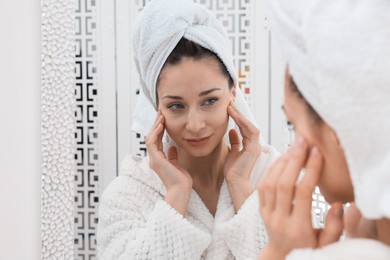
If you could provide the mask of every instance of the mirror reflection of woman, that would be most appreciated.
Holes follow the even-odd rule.
[[[283,109],[287,118],[294,127],[296,135],[296,141],[292,148],[278,159],[267,171],[259,184],[260,208],[269,237],[269,242],[260,255],[259,259],[313,260],[318,259],[390,259],[390,98],[390,2],[385,0],[366,1],[352,0],[324,1],[320,0],[298,1],[270,0],[272,31],[285,53],[288,66],[285,78]],[[312,193],[317,185],[327,201],[332,206],[326,217],[324,229],[314,229],[311,222]],[[343,203],[351,203],[343,215]],[[305,174],[299,179],[300,171],[304,167]],[[346,238],[339,238],[344,230]]]
[[[259,213],[257,193],[254,188],[264,170],[278,153],[271,147],[262,142],[260,132],[251,119],[251,115],[240,90],[236,88],[236,74],[224,29],[210,11],[190,1],[154,0],[144,8],[140,15],[134,39],[135,58],[143,87],[143,92],[156,110],[157,114],[146,138],[148,157],[143,159],[128,157],[123,161],[121,175],[110,184],[103,194],[99,210],[98,250],[101,259],[240,259],[257,256],[267,239]]]

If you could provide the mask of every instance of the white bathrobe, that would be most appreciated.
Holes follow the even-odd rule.
[[[320,249],[301,249],[292,251],[286,258],[286,260],[324,260],[328,259],[337,260],[359,260],[357,259],[366,260],[390,260],[390,248],[386,245],[375,240],[369,239],[347,239],[345,240],[331,244]]]
[[[165,187],[157,175],[150,169],[147,158],[142,159],[129,156],[123,161],[120,176],[113,180],[102,194],[99,211],[98,242],[98,252],[101,260],[116,259],[235,259],[256,258],[260,251],[267,241],[267,236],[259,212],[257,191],[250,195],[236,214],[234,210],[226,182],[222,185],[215,217],[213,217],[197,193],[193,189],[189,202],[188,213],[185,218],[164,201]],[[260,157],[251,176],[251,182],[255,186],[265,168],[274,158],[276,154],[264,152]]]

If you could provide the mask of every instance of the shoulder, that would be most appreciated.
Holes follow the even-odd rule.
[[[148,157],[145,157],[133,156],[129,154],[122,159],[120,166],[120,170],[119,175],[122,175],[129,176],[133,175],[139,171],[148,171],[151,169],[148,165]]]
[[[120,168],[119,175],[110,182],[110,183],[105,189],[102,195],[102,200],[106,200],[110,198],[116,199],[121,198],[132,198],[136,199],[141,194],[156,193],[161,195],[165,194],[165,188],[163,184],[157,175],[153,172],[149,166],[148,158],[144,156],[144,158],[128,155],[122,160]]]

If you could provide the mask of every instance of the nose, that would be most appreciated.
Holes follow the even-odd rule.
[[[195,109],[190,109],[187,116],[186,129],[191,132],[196,133],[198,132],[206,126],[204,125],[206,125],[203,117],[201,113]]]

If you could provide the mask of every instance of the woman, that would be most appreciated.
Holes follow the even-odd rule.
[[[390,115],[390,79],[388,72],[390,68],[390,15],[390,2],[385,0],[365,1],[340,0],[331,2],[318,0],[304,1],[290,1],[276,0],[270,2],[272,29],[285,53],[288,65],[284,87],[285,100],[283,108],[287,118],[295,128],[297,139],[292,149],[282,156],[269,168],[259,184],[260,209],[269,237],[269,242],[259,255],[261,259],[390,259],[390,137],[390,125],[388,119]],[[312,229],[311,220],[312,192],[317,184],[325,198],[332,206],[327,216],[324,230]],[[343,217],[342,204],[348,202],[352,204]],[[344,228],[347,238],[338,242]],[[303,177],[298,173],[305,168]]]
[[[102,196],[99,213],[98,251],[101,259],[240,259],[257,256],[261,248],[267,241],[258,210],[257,193],[253,192],[260,175],[276,154],[273,148],[265,144],[260,145],[260,132],[249,119],[248,109],[239,90],[235,88],[236,76],[227,40],[222,27],[210,11],[190,1],[158,0],[147,5],[140,15],[134,39],[135,60],[138,67],[144,94],[158,112],[146,140],[149,157],[144,159],[128,157],[124,160],[120,176],[109,185]],[[234,120],[240,130],[230,129],[228,144],[224,138],[228,128],[229,116]],[[165,142],[164,133],[170,138]]]

